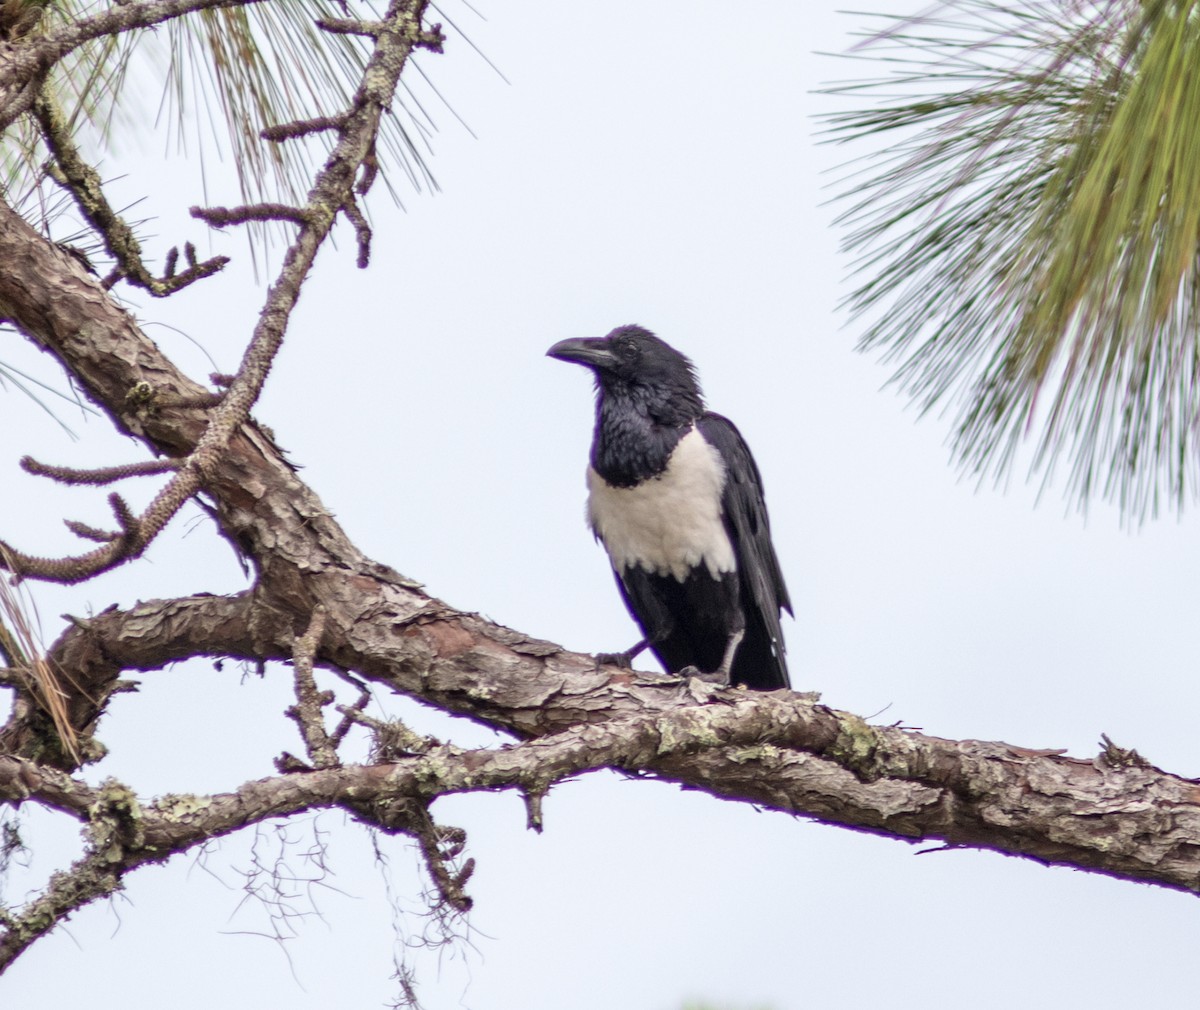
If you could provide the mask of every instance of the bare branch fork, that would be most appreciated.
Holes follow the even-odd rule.
[[[462,792],[516,788],[542,793],[553,781],[613,763],[633,765],[639,754],[651,758],[696,746],[684,722],[672,730],[643,719],[644,728],[657,735],[658,747],[648,747],[639,734],[631,738],[621,722],[605,727],[584,726],[545,740],[536,740],[498,751],[470,751],[444,745],[387,764],[330,767],[248,783],[235,792],[205,797],[166,797],[143,804],[126,785],[110,780],[97,790],[61,772],[14,757],[0,758],[0,799],[7,803],[36,802],[67,813],[84,822],[89,843],[85,855],[23,909],[5,914],[0,931],[0,972],[31,943],[85,904],[115,892],[128,872],[262,820],[314,808],[341,806],[369,824],[416,839],[443,902],[458,913],[467,911],[472,903],[464,888],[474,869],[473,859],[454,867],[466,844],[463,831],[435,824],[428,807],[439,796]],[[312,625],[296,644],[299,652],[313,644],[319,629]]]
[[[217,256],[197,263],[194,246],[185,244],[185,256],[189,264],[183,272],[177,274],[178,248],[172,248],[168,254],[163,277],[155,278],[144,264],[140,244],[127,222],[114,211],[104,195],[99,173],[83,160],[50,89],[43,86],[31,109],[55,162],[52,177],[70,193],[84,218],[103,239],[109,254],[118,265],[104,283],[110,287],[121,277],[159,297],[168,296],[196,281],[215,274],[229,262],[229,256]]]
[[[346,211],[357,229],[360,265],[366,266],[369,229],[357,208],[352,211],[354,178],[373,152],[382,112],[390,106],[399,77],[415,47],[441,47],[440,30],[423,30],[421,23],[428,0],[393,0],[374,37],[374,47],[339,133],[339,139],[316,177],[304,208],[268,205],[232,209],[193,209],[193,214],[215,225],[282,218],[300,225],[298,233],[286,252],[283,265],[270,291],[239,369],[220,402],[210,414],[206,431],[141,517],[126,516],[121,499],[109,499],[121,524],[121,534],[83,555],[64,558],[42,558],[9,548],[18,575],[71,584],[80,582],[139,556],[191,496],[201,488],[237,430],[246,422],[282,342],[290,316],[319,248],[329,235],[338,211]]]
[[[296,704],[285,712],[300,728],[311,768],[285,752],[276,762],[276,767],[284,773],[335,768],[341,765],[335,749],[355,722],[369,726],[377,736],[373,753],[395,761],[397,743],[401,738],[417,747],[408,753],[429,754],[433,744],[418,739],[400,723],[379,723],[362,715],[368,696],[363,690],[357,707],[342,707],[343,720],[333,735],[326,731],[322,710],[334,702],[333,691],[318,691],[313,674],[314,659],[324,632],[328,612],[320,605],[313,612],[307,631],[296,639],[293,658]],[[466,913],[473,905],[464,888],[474,871],[474,859],[467,859],[459,868],[454,865],[466,847],[466,833],[461,829],[436,824],[427,801],[405,800],[396,801],[364,800],[360,795],[350,805],[361,819],[390,833],[410,834],[416,839],[441,903],[455,912]]]

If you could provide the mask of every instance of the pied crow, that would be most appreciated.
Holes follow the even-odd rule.
[[[624,653],[602,655],[602,660],[626,666],[648,645],[667,671],[760,690],[789,688],[779,613],[792,608],[771,539],[760,474],[745,441],[730,420],[706,410],[692,362],[643,327],[627,324],[600,338],[564,339],[546,352],[553,358],[586,366],[594,373],[597,396],[595,429],[587,475],[589,525],[608,553],[624,603],[644,633],[644,639]]]

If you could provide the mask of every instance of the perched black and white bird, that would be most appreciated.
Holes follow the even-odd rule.
[[[608,553],[624,601],[646,637],[626,652],[603,657],[626,666],[648,645],[669,673],[706,675],[717,682],[767,690],[789,687],[779,612],[792,609],[771,539],[760,474],[745,441],[730,420],[706,410],[691,361],[640,325],[619,326],[605,337],[562,340],[547,351],[552,358],[584,365],[594,372],[597,392],[596,422],[588,473],[588,522]]]

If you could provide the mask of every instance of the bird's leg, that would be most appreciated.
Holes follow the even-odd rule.
[[[725,687],[730,686],[732,664],[737,650],[745,634],[744,629],[740,629],[730,634],[721,663],[715,671],[709,672],[704,672],[693,666],[686,667],[679,671],[680,675],[686,677],[696,677],[706,682]]]
[[[730,683],[732,665],[738,648],[745,635],[744,629],[740,629],[730,635],[722,661],[717,672],[721,674],[726,685]]]
[[[649,639],[642,639],[632,647],[622,652],[614,653],[596,653],[596,660],[602,665],[615,665],[623,669],[630,669],[633,661],[649,644]]]

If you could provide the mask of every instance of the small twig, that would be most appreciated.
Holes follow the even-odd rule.
[[[129,541],[131,547],[140,534],[140,523],[138,517],[133,513],[128,504],[120,495],[113,493],[108,496],[108,501],[116,519],[122,531],[122,539]]]
[[[466,833],[460,828],[442,826],[435,823],[426,807],[422,817],[414,817],[414,832],[430,875],[442,900],[453,909],[461,913],[469,911],[473,904],[473,899],[465,893],[464,888],[475,870],[475,860],[469,857],[456,873],[447,864],[461,856],[466,844]]]
[[[441,23],[435,23],[428,29],[420,32],[414,44],[415,48],[422,48],[439,54],[444,51],[445,38]]]
[[[349,198],[342,206],[342,211],[355,228],[358,250],[357,265],[359,269],[366,269],[369,263],[372,230],[353,198]]]
[[[380,720],[367,715],[356,706],[336,706],[336,710],[353,723],[363,725],[371,730],[374,738],[370,758],[373,764],[393,762],[402,757],[427,754],[436,747],[442,746],[441,742],[432,736],[421,736],[412,730],[400,720]]]
[[[338,116],[323,116],[267,127],[260,131],[260,136],[264,139],[276,143],[305,136],[310,134],[327,130],[341,130],[345,126],[346,115]]]
[[[334,34],[353,35],[376,38],[382,33],[384,26],[382,22],[353,19],[329,18],[322,18],[315,21],[316,26],[322,30]]]
[[[64,519],[64,525],[78,537],[98,543],[110,543],[121,534],[101,529],[75,520]]]
[[[134,517],[119,496],[110,496],[110,502],[125,531],[87,554],[62,558],[46,558],[20,552],[0,542],[0,562],[14,574],[23,577],[33,577],[65,584],[76,584],[114,567],[137,555],[162,529],[184,504],[201,487],[199,474],[190,459],[183,462],[170,481],[158,493],[140,517]]]
[[[179,469],[181,460],[169,458],[94,469],[75,469],[42,463],[26,455],[20,461],[20,467],[30,474],[47,477],[64,484],[101,486],[134,477],[154,475]]]
[[[326,607],[319,605],[314,608],[307,631],[295,640],[293,654],[295,690],[297,704],[288,708],[285,714],[298,724],[310,760],[315,768],[327,769],[338,766],[336,750],[325,728],[322,710],[333,702],[334,696],[332,691],[318,692],[313,671],[315,656],[320,644],[327,616]]]
[[[340,746],[351,728],[359,722],[354,715],[361,715],[369,703],[371,696],[369,689],[364,684],[355,684],[360,692],[357,700],[350,706],[338,706],[337,710],[342,713],[342,718],[330,737],[331,743],[335,749]]]
[[[312,766],[296,757],[289,752],[285,751],[273,760],[274,767],[282,774],[291,774],[301,772],[310,772],[314,770]]]
[[[316,26],[322,30],[331,33],[363,36],[377,39],[390,30],[395,30],[388,21],[370,21],[357,19],[335,18],[322,18],[315,21]],[[411,43],[414,48],[423,48],[440,54],[443,50],[445,39],[441,24],[437,23],[426,29],[417,31]]]
[[[1118,747],[1106,734],[1102,733],[1100,742],[1102,749],[1098,759],[1108,766],[1114,768],[1120,768],[1139,767],[1144,768],[1151,767],[1151,763],[1136,750]]]
[[[527,814],[527,827],[539,834],[543,831],[543,799],[547,791],[545,786],[539,784],[535,786],[527,786],[522,792]]]
[[[47,168],[49,176],[70,193],[83,217],[104,240],[106,250],[118,265],[104,280],[104,287],[110,288],[122,278],[158,297],[165,297],[202,278],[218,272],[230,261],[227,256],[217,256],[203,262],[196,261],[194,246],[186,245],[189,267],[183,273],[176,274],[177,249],[172,249],[168,254],[163,278],[156,278],[144,264],[140,243],[128,223],[112,208],[104,194],[100,174],[82,158],[56,100],[48,87],[43,87],[34,102],[32,111],[54,160]]]
[[[226,226],[254,222],[285,221],[305,226],[309,221],[309,214],[303,209],[284,204],[272,203],[262,203],[231,208],[218,207],[204,208],[194,205],[188,212],[194,217],[204,221],[213,227],[222,228]]]

